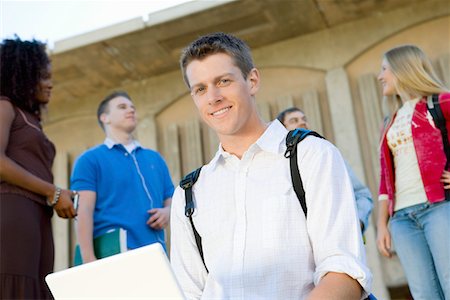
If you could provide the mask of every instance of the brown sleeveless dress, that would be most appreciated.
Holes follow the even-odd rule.
[[[45,196],[40,195],[6,182],[0,178],[0,299],[51,299],[51,295],[44,281],[45,276],[53,271],[54,249],[51,222],[53,209],[47,206]],[[51,169],[55,153],[55,147],[47,138],[43,132],[40,123],[39,117],[31,113],[19,109],[13,105],[15,117],[11,125],[8,143],[6,150],[6,156],[29,172],[46,181],[53,182]],[[9,99],[0,96],[0,101],[10,101]]]

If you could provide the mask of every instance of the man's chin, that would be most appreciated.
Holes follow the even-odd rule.
[[[130,133],[131,133],[135,131],[137,127],[136,125],[132,125],[134,126],[125,127],[125,130]]]

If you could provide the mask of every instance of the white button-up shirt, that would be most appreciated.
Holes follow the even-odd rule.
[[[178,186],[173,197],[171,221],[171,263],[185,295],[189,299],[304,299],[327,272],[345,273],[357,280],[366,291],[370,290],[372,276],[365,264],[365,256],[352,187],[341,156],[337,149],[325,140],[309,136],[298,145],[298,164],[306,195],[308,215],[306,220],[292,185],[289,162],[284,156],[287,130],[275,119],[256,143],[250,146],[241,159],[222,150],[221,146],[212,161],[202,168],[199,178],[193,188],[195,207],[193,222],[202,239],[204,256],[209,273],[205,269],[198,251],[189,219],[184,215],[185,199],[183,190]]]

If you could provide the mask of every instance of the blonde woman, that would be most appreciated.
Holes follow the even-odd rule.
[[[450,201],[445,196],[445,190],[450,188],[449,171],[444,169],[447,161],[440,130],[436,127],[426,105],[427,96],[439,93],[439,102],[446,120],[446,127],[450,129],[450,94],[436,76],[432,66],[425,54],[417,46],[406,45],[391,49],[385,53],[378,79],[381,82],[384,96],[396,99],[398,106],[393,112],[392,116],[382,135],[380,150],[380,166],[381,174],[379,194],[379,206],[377,243],[380,253],[387,257],[391,257],[391,235],[395,244],[395,248],[405,272],[414,299],[450,299]]]

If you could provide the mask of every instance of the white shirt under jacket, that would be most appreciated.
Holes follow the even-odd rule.
[[[328,141],[314,137],[308,137],[298,145],[298,163],[306,194],[308,216],[306,220],[293,188],[290,175],[289,159],[284,158],[286,130],[280,122],[275,119],[256,143],[250,146],[241,159],[222,150],[221,146],[212,161],[202,169],[200,176],[193,189],[196,208],[192,219],[202,239],[204,255],[209,274],[205,269],[197,249],[191,225],[184,213],[185,202],[184,191],[178,186],[173,197],[171,220],[171,264],[187,299],[304,299],[313,288],[327,272],[345,273],[356,279],[366,291],[370,291],[372,276],[365,264],[365,256],[352,186],[342,158],[337,149]]]

